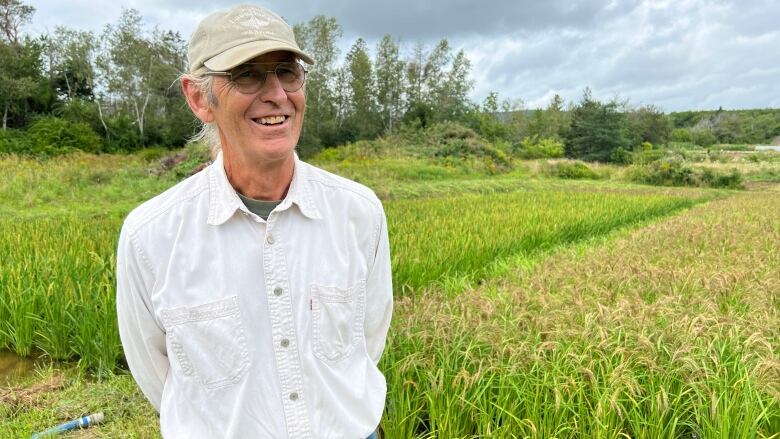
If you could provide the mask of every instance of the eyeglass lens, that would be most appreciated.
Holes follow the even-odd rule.
[[[256,63],[254,64],[245,64],[231,71],[231,78],[241,92],[246,93],[253,93],[258,91],[262,87],[266,80],[269,72],[274,73],[283,89],[288,92],[295,92],[303,86],[305,73],[301,64],[295,63],[263,64]]]

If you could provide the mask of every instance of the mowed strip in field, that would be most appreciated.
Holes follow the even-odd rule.
[[[764,438],[780,436],[780,215],[780,192],[772,191],[741,193],[703,205],[596,247],[580,246],[557,254],[534,267],[488,283],[455,297],[431,291],[421,297],[401,299],[397,304],[394,331],[383,364],[391,388],[384,427],[390,437],[500,437]]]

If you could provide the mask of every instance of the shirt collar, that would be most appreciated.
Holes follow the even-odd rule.
[[[209,213],[207,221],[209,225],[220,225],[227,221],[236,211],[245,209],[235,190],[230,183],[225,172],[222,153],[220,150],[216,159],[209,168]],[[311,219],[319,219],[321,216],[312,196],[311,191],[307,183],[309,170],[308,165],[300,160],[295,153],[294,158],[294,171],[291,183],[285,198],[275,210],[280,211],[290,208],[293,204],[297,205],[302,214]]]

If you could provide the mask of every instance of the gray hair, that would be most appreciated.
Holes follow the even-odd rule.
[[[205,123],[199,121],[200,125],[200,130],[188,139],[191,142],[204,142],[210,149],[213,157],[215,157],[217,152],[221,149],[221,143],[219,129],[215,122]],[[218,107],[218,100],[213,89],[213,76],[204,74],[197,71],[193,73],[182,73],[179,77],[180,84],[183,79],[189,80],[198,88],[201,93],[205,93],[209,105],[213,107]]]

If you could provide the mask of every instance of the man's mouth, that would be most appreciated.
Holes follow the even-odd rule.
[[[259,124],[264,125],[277,125],[283,123],[289,116],[280,115],[282,116],[272,116],[257,118],[253,119],[253,121]]]

